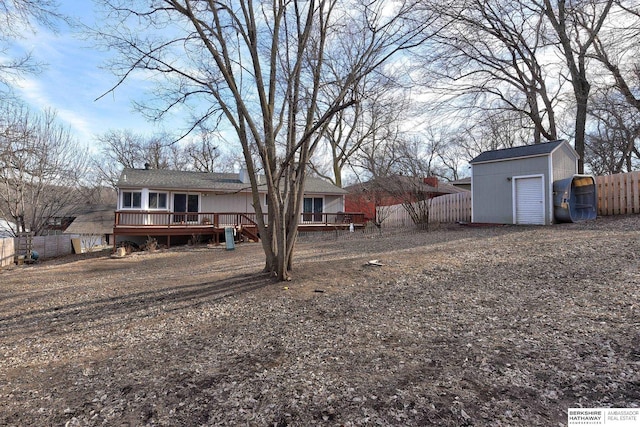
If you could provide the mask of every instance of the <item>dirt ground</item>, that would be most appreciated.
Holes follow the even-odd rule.
[[[640,356],[639,283],[640,215],[545,227],[474,227],[453,225],[429,232],[405,231],[372,236],[306,238],[297,246],[295,281],[279,284],[260,272],[264,260],[260,244],[240,244],[234,251],[200,246],[133,254],[118,260],[107,255],[71,257],[0,271],[0,425],[15,426],[201,426],[388,426],[565,426],[569,407],[640,407]],[[383,266],[365,265],[375,259]]]

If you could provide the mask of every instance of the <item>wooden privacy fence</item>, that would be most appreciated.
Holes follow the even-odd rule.
[[[78,235],[63,234],[65,235],[37,236],[32,237],[32,250],[37,251],[40,259],[52,258],[70,254],[73,252],[71,241],[72,238],[78,238]],[[5,267],[13,264],[16,255],[23,255],[16,252],[20,245],[17,238],[0,238],[0,267]]]
[[[640,172],[625,173],[602,176],[595,177],[596,188],[598,201],[597,202],[598,207],[597,212],[598,215],[614,215],[635,214],[640,213]]]
[[[14,262],[15,249],[14,242],[14,238],[0,238],[0,268],[3,268],[12,265]]]
[[[436,197],[430,200],[429,213],[430,222],[450,223],[455,222],[471,222],[471,211],[472,207],[471,200],[471,191],[457,193]]]
[[[71,241],[72,238],[78,238],[78,235],[53,235],[51,236],[37,236],[33,237],[33,250],[37,251],[41,258],[52,258],[71,254],[73,251]]]
[[[471,192],[463,192],[435,197],[429,201],[429,223],[437,223],[471,222]],[[385,219],[382,223],[383,227],[403,227],[413,225],[413,222],[407,210],[401,205],[388,206],[380,207],[381,213]]]

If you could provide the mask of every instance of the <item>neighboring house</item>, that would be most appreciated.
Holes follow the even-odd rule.
[[[566,186],[567,180],[578,184],[580,176],[576,175],[579,156],[566,140],[558,140],[545,143],[484,152],[471,160],[472,174],[472,223],[526,224],[544,225],[558,222],[554,214],[554,183]],[[584,185],[584,194],[589,201],[579,208],[595,212],[594,197],[589,197],[588,193],[595,197],[595,184],[592,189]]]
[[[456,187],[469,191],[471,191],[471,177],[466,177],[468,178],[464,178],[453,181],[451,181],[448,183]]]
[[[418,196],[423,200],[447,194],[457,193],[467,191],[447,183],[441,182],[435,177],[418,178],[399,175],[377,178],[367,182],[353,185],[345,188],[348,192],[345,203],[345,210],[352,212],[363,212],[366,221],[376,221],[376,208],[401,204],[409,201],[413,202],[418,200]]]
[[[63,233],[76,235],[80,236],[79,240],[81,252],[85,252],[90,251],[95,248],[100,248],[113,243],[114,240],[113,235],[115,212],[114,206],[95,206],[87,212],[78,215],[66,229]],[[73,249],[78,253],[78,248]]]
[[[117,184],[118,203],[115,215],[114,237],[117,241],[141,239],[148,236],[156,236],[165,239],[168,246],[172,236],[212,238],[217,242],[227,227],[233,227],[236,233],[254,241],[258,240],[255,213],[248,174],[243,170],[238,173],[213,173],[151,169],[129,169],[124,169]],[[307,230],[319,230],[329,228],[348,227],[351,222],[362,222],[360,218],[345,213],[344,190],[320,178],[307,177],[299,228]],[[263,184],[259,189],[263,212],[267,212],[267,188]]]
[[[43,225],[41,235],[49,235],[60,234],[64,232],[67,228],[75,219],[79,213],[59,213],[58,215],[48,218],[45,224]]]
[[[86,203],[81,203],[79,202],[65,207],[57,212],[55,216],[50,217],[45,224],[41,233],[42,235],[63,234],[61,233],[72,234],[77,234],[67,232],[69,226],[79,217],[96,212],[102,212],[106,210],[110,210],[113,213],[115,205],[110,205]],[[113,217],[110,221],[113,222]]]

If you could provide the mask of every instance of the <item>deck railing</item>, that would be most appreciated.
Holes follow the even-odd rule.
[[[301,225],[322,225],[351,224],[364,224],[365,220],[364,213],[339,212],[337,213],[302,213],[298,223]]]
[[[257,221],[256,213],[225,213],[203,212],[151,212],[129,211],[115,211],[115,227],[122,227],[176,228],[205,227],[220,228],[255,225]],[[313,225],[360,224],[364,224],[364,213],[348,213],[342,212],[340,213],[302,213],[300,219],[300,225]]]

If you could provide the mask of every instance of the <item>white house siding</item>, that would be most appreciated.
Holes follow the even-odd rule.
[[[341,195],[328,195],[324,197],[324,213],[333,213],[344,212],[344,197]]]
[[[201,198],[201,212],[214,212],[218,213],[231,212],[247,212],[251,213],[255,211],[253,205],[253,201],[251,193],[239,193],[235,194],[208,194]],[[344,197],[341,195],[304,194],[305,197],[324,197],[324,213],[335,213],[344,211]],[[266,193],[260,193],[260,200],[263,210],[267,210],[266,203]]]
[[[252,194],[244,192],[243,193],[227,194],[208,194],[201,198],[201,212],[207,212],[226,213],[233,212],[235,213],[254,212]],[[261,202],[264,208],[264,196],[261,194]]]

